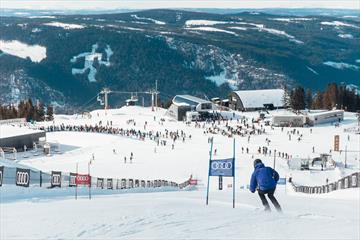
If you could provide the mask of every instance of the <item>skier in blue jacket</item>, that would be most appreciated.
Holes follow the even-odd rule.
[[[254,161],[254,171],[251,177],[250,186],[250,190],[253,194],[257,188],[258,193],[266,212],[271,210],[268,202],[265,196],[266,194],[273,204],[278,211],[281,212],[281,208],[278,202],[274,196],[274,194],[278,180],[279,180],[279,174],[275,170],[270,167],[266,167],[259,158]]]

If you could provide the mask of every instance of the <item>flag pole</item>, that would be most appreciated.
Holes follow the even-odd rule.
[[[213,141],[213,137],[211,141],[210,151],[209,156],[210,154],[209,161],[208,177],[207,186],[207,190],[206,201],[206,205],[208,205],[209,194],[209,190],[210,176],[211,161],[212,157]]]
[[[77,179],[78,175],[78,163],[76,163],[76,172],[75,183],[76,187],[75,194],[75,198],[77,201],[78,189]]]
[[[235,138],[234,136],[233,143],[233,208],[235,208]]]
[[[89,184],[89,199],[91,199],[91,182],[90,169],[90,165],[91,161],[89,161],[88,166],[88,170]]]

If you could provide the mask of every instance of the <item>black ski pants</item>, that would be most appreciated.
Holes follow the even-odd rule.
[[[268,197],[277,210],[277,211],[281,212],[281,207],[278,202],[274,196],[275,189],[265,190],[265,191],[258,189],[258,193],[263,205],[265,208],[265,210],[270,211],[270,206],[265,196],[267,194]]]

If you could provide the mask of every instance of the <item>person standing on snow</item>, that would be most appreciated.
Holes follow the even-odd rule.
[[[254,161],[254,171],[251,177],[250,184],[250,190],[253,194],[257,188],[258,193],[264,207],[265,207],[265,211],[271,211],[270,206],[265,196],[266,194],[276,208],[278,212],[281,212],[281,208],[278,202],[274,196],[274,194],[278,180],[279,180],[279,174],[275,170],[270,167],[266,167],[259,158]]]

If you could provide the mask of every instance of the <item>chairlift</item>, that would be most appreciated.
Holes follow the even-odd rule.
[[[104,101],[103,100],[98,93],[97,97],[97,101],[100,102],[100,105],[104,105]]]

